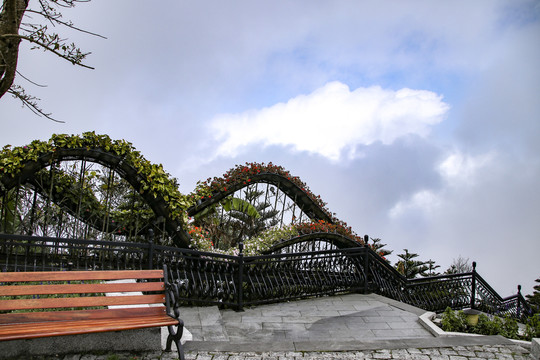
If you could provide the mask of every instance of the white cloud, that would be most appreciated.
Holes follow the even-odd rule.
[[[395,219],[411,213],[418,213],[429,216],[434,214],[435,210],[443,208],[453,201],[455,195],[455,191],[462,192],[469,188],[476,186],[479,179],[485,175],[485,172],[493,162],[495,156],[492,152],[475,156],[466,154],[460,151],[455,151],[446,157],[435,169],[444,181],[446,185],[438,190],[421,190],[414,193],[405,200],[398,201],[388,212],[390,218]]]
[[[235,156],[246,146],[258,144],[264,146],[276,145],[281,146],[290,146],[295,150],[321,155],[336,162],[341,158],[343,150],[348,148],[350,157],[356,153],[352,149],[357,145],[368,145],[378,141],[384,144],[390,144],[400,137],[413,134],[423,137],[428,135],[432,126],[442,121],[449,108],[442,100],[442,96],[426,90],[414,90],[405,88],[397,91],[389,90],[378,87],[361,88],[351,91],[347,85],[339,82],[331,82],[309,94],[297,96],[286,103],[279,103],[268,108],[235,114],[227,114],[218,116],[211,121],[210,126],[220,144],[216,155]]]
[[[494,157],[492,152],[476,156],[464,154],[458,151],[451,154],[438,166],[438,170],[442,177],[451,185],[471,185],[475,183],[475,179],[478,171],[491,163]]]
[[[394,219],[402,216],[412,212],[418,212],[429,213],[439,206],[441,202],[439,195],[429,190],[422,190],[415,193],[408,199],[404,201],[400,201],[393,206],[389,213],[390,218]]]

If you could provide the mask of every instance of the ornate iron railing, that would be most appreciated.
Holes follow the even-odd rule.
[[[243,256],[241,246],[239,256],[225,255],[146,243],[117,242],[67,239],[0,234],[0,267],[2,271],[40,271],[82,269],[141,269],[162,267],[166,263],[170,272],[169,276],[180,298],[187,303],[216,304],[240,309],[248,305],[284,301],[300,298],[350,292],[373,292],[426,310],[439,312],[448,307],[455,309],[474,308],[492,314],[520,318],[530,313],[530,308],[518,289],[518,294],[504,299],[477,273],[475,263],[472,272],[409,280],[404,277],[368,247],[322,250],[308,252],[275,254],[256,256]]]

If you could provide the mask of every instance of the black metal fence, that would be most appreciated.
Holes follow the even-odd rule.
[[[167,263],[170,272],[169,276],[179,296],[188,303],[216,304],[240,309],[245,306],[307,297],[350,292],[373,292],[426,310],[439,312],[448,307],[459,309],[471,307],[492,314],[520,318],[530,313],[530,308],[518,289],[518,294],[503,299],[477,272],[475,263],[472,272],[408,280],[370,249],[365,247],[255,256],[243,256],[241,246],[239,256],[225,255],[157,245],[151,242],[143,243],[96,241],[0,234],[0,267],[2,271],[22,271],[138,269],[160,268]]]

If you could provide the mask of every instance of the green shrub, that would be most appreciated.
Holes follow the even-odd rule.
[[[461,310],[457,313],[449,307],[447,307],[442,316],[442,327],[444,331],[453,332],[466,332],[467,328],[466,315]]]
[[[538,313],[533,316],[528,318],[525,331],[525,336],[527,340],[531,340],[533,338],[539,338],[540,336],[540,314]]]
[[[491,319],[486,314],[479,314],[477,325],[473,326],[469,325],[467,321],[467,315],[462,311],[454,312],[449,306],[442,315],[442,330],[450,332],[462,332],[479,334],[484,335],[501,335],[508,338],[517,339],[523,339],[519,336],[518,329],[518,325],[516,320],[507,316],[503,319],[496,316]],[[535,320],[528,323],[527,328],[530,333],[534,333],[534,331],[539,331],[537,334],[540,334],[540,317],[538,315]]]
[[[501,333],[502,336],[513,339],[519,339],[518,326],[518,324],[516,320],[507,315],[504,319],[503,328],[503,333]]]
[[[485,335],[493,335],[494,329],[493,324],[489,317],[484,314],[479,314],[478,322],[476,326],[474,327],[472,332],[475,333]]]

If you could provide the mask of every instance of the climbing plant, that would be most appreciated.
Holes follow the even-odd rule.
[[[285,169],[272,163],[248,163],[232,168],[221,177],[214,177],[198,183],[195,189],[187,196],[179,192],[177,180],[165,171],[162,165],[149,162],[126,140],[113,140],[109,136],[87,132],[80,135],[55,134],[47,141],[36,140],[25,146],[4,146],[0,153],[0,217],[4,221],[0,226],[0,231],[11,231],[9,224],[25,224],[29,231],[40,221],[47,226],[45,220],[36,216],[45,212],[51,201],[62,207],[49,215],[64,221],[66,211],[74,220],[70,220],[74,225],[77,221],[92,222],[95,227],[120,234],[141,232],[144,227],[140,223],[156,222],[160,218],[167,217],[166,222],[179,225],[169,226],[168,231],[181,231],[187,240],[176,244],[196,249],[231,253],[237,250],[237,241],[244,241],[246,253],[253,254],[266,251],[281,241],[308,234],[323,233],[338,234],[350,240],[352,244],[363,245],[363,239],[327,209],[327,205],[319,196],[314,194],[305,183]],[[210,222],[197,221],[203,212],[210,213],[209,206],[219,208],[222,213],[228,213],[227,226],[245,224],[240,233],[230,232],[239,238],[224,248],[216,246],[218,240],[209,224],[215,223],[217,216]],[[87,166],[75,166],[71,169],[60,168],[58,164],[70,161],[87,161],[101,164],[110,170],[95,170]],[[24,197],[28,198],[37,192],[42,197],[23,206],[16,204]],[[274,202],[282,205],[280,209],[270,206],[270,192]],[[243,198],[235,198],[234,191],[244,191]],[[162,204],[162,213],[155,214],[157,204]],[[283,215],[284,211],[291,211],[286,224]],[[214,201],[209,203],[198,212],[198,206],[210,200]],[[258,182],[267,183],[266,189],[257,186]],[[244,204],[246,211],[238,211],[239,204]],[[19,212],[19,219],[9,218]],[[118,171],[121,176],[115,176],[114,171]],[[221,216],[221,228],[225,224]],[[194,213],[190,220],[189,211]],[[289,202],[283,200],[288,196]]]

